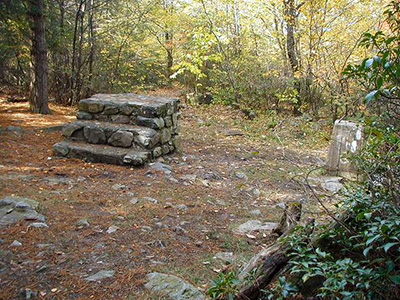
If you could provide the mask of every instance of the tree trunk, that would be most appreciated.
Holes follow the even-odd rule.
[[[296,78],[296,74],[299,70],[299,62],[296,50],[296,42],[294,34],[295,25],[297,16],[297,9],[295,6],[295,0],[284,0],[284,15],[286,23],[286,43],[287,51],[289,62],[291,69],[291,73],[293,80],[294,87],[297,92],[296,99],[296,103],[293,103],[293,115],[300,115],[301,100],[300,95],[300,82],[298,78]]]
[[[48,105],[48,76],[47,53],[45,34],[44,9],[44,5],[43,0],[28,0],[28,9],[29,7],[28,15],[30,20],[31,36],[31,53],[32,67],[30,87],[30,109],[32,112],[44,114],[49,114],[50,112]]]

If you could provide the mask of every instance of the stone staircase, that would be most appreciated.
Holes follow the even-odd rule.
[[[65,140],[55,144],[52,149],[57,156],[78,158],[91,162],[110,163],[110,164],[139,166],[158,157],[170,153],[179,148],[179,99],[141,95],[130,93],[125,94],[97,94],[88,99],[80,100],[77,115],[77,121],[66,124],[62,131]]]

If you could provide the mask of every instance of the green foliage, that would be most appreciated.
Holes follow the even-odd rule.
[[[392,1],[385,13],[387,23],[391,30],[387,33],[380,31],[374,33],[365,33],[359,45],[367,49],[377,50],[375,56],[364,59],[361,63],[347,66],[343,73],[348,78],[354,78],[358,80],[368,92],[365,97],[365,102],[368,103],[374,100],[380,100],[378,106],[384,105],[391,116],[399,119],[398,109],[400,104],[400,91],[399,87],[400,77],[400,29],[399,25],[400,19],[399,17],[400,9],[397,1]]]
[[[237,291],[235,285],[236,285],[240,282],[239,281],[236,275],[237,274],[232,271],[231,271],[227,273],[226,274],[221,272],[220,271],[219,276],[216,280],[212,280],[212,286],[207,290],[206,294],[212,298],[210,299],[226,299],[233,300],[234,296]]]
[[[282,300],[294,295],[298,292],[298,288],[292,284],[287,281],[285,276],[280,276],[277,282],[270,290],[266,291],[262,291],[264,296],[263,295],[263,299],[274,300]]]

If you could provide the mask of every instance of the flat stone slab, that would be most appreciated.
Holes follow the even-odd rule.
[[[79,111],[86,112],[93,114],[103,113],[109,115],[116,115],[121,114],[128,115],[132,114],[145,117],[163,117],[169,115],[171,115],[178,110],[179,98],[173,98],[153,96],[143,95],[131,93],[125,93],[121,94],[97,94],[88,99],[84,99],[79,102]]]
[[[115,273],[115,271],[111,270],[104,270],[97,272],[97,273],[87,277],[85,277],[85,280],[90,281],[100,281],[109,278],[113,277]]]
[[[147,151],[136,151],[129,148],[122,148],[105,145],[87,144],[82,142],[68,141],[64,141],[57,143],[53,146],[53,150],[56,156],[69,157],[82,159],[91,162],[105,163],[119,165],[128,165],[139,166],[144,164],[151,159],[151,152]]]
[[[241,234],[245,234],[250,233],[256,231],[271,231],[277,227],[278,225],[277,223],[269,222],[262,222],[258,220],[250,220],[240,225],[235,229],[234,230],[235,233]]]
[[[34,221],[44,222],[46,218],[35,210],[38,208],[39,204],[37,201],[27,198],[10,196],[0,199],[0,226],[3,226],[13,224],[21,220]]]
[[[194,286],[176,276],[172,275],[165,274],[154,272],[147,275],[147,282],[145,286],[150,292],[159,294],[163,297],[167,297],[173,300],[201,300],[206,299],[204,295]]]

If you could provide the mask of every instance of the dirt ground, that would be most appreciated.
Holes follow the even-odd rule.
[[[143,288],[144,276],[151,271],[158,271],[178,276],[205,290],[221,268],[212,258],[218,251],[233,252],[237,257],[235,265],[239,265],[272,239],[263,233],[255,234],[256,238],[234,234],[232,228],[250,219],[278,222],[282,213],[278,204],[289,200],[307,197],[302,189],[292,178],[310,169],[323,164],[327,150],[330,127],[329,122],[312,123],[302,119],[286,118],[271,125],[271,118],[264,117],[249,121],[237,111],[225,106],[183,106],[181,122],[182,151],[166,157],[165,163],[172,168],[170,175],[154,170],[148,165],[140,168],[88,163],[80,160],[53,157],[52,145],[62,139],[60,131],[52,127],[75,119],[75,109],[51,105],[53,115],[43,116],[29,113],[27,102],[9,103],[2,97],[0,104],[0,198],[11,195],[31,198],[40,202],[40,213],[46,216],[47,228],[27,228],[28,223],[23,222],[0,228],[0,299],[17,299],[20,289],[28,288],[39,293],[39,299],[160,299]],[[87,282],[84,278],[101,270],[115,270],[114,276],[100,282]],[[321,210],[309,198],[305,211],[307,215],[321,216]],[[156,199],[157,203],[146,201],[133,204],[129,201],[135,197],[150,197]],[[5,130],[9,125],[20,126],[23,131]],[[90,226],[80,226],[77,222],[86,218]],[[106,233],[111,225],[119,227],[114,233]],[[234,135],[226,130],[240,130],[244,135]],[[23,244],[19,247],[9,247],[14,240]],[[246,178],[239,178],[238,172],[246,174]]]

